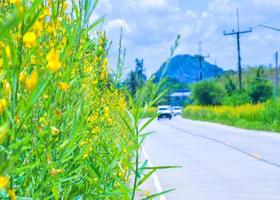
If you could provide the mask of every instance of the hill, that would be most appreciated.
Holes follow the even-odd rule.
[[[169,64],[166,69],[165,73],[162,77],[168,77],[168,78],[177,80],[178,82],[185,83],[192,83],[198,81],[200,72],[199,58],[198,56],[184,55],[176,55],[171,59]],[[202,69],[203,79],[207,79],[215,77],[220,75],[224,73],[223,69],[204,60],[202,62]],[[162,75],[164,69],[166,65],[166,61],[155,74],[156,80],[160,80],[159,79]]]

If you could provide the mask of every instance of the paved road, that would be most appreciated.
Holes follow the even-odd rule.
[[[171,121],[167,120],[157,121],[151,124],[148,131],[157,131],[157,133],[150,136],[145,143],[145,149],[151,161],[154,166],[163,165],[178,165],[183,167],[179,169],[163,170],[156,173],[163,190],[172,188],[176,188],[176,191],[165,195],[166,199],[171,200],[280,200],[280,135],[258,131],[251,131],[240,129],[204,122],[200,122],[183,119],[179,117]],[[147,186],[152,190],[154,190],[153,185]]]

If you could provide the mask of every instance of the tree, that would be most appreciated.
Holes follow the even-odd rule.
[[[226,94],[226,92],[223,86],[219,83],[217,83],[213,81],[201,81],[203,82],[199,82],[193,85],[192,95],[194,102],[200,105],[221,105]]]
[[[135,61],[136,65],[135,66],[135,70],[132,70],[128,75],[127,80],[126,78],[125,84],[129,91],[133,96],[135,96],[138,90],[144,86],[147,80],[147,78],[145,74],[144,73],[144,63],[143,59],[136,59]]]
[[[264,102],[271,98],[273,94],[273,87],[271,83],[266,79],[263,66],[260,66],[257,71],[255,79],[250,83],[249,88],[249,94],[251,98],[253,103],[257,103]]]
[[[147,79],[146,75],[144,73],[144,63],[143,59],[138,59],[138,57],[135,61],[136,65],[135,71],[136,73],[139,86],[142,87],[145,83]]]
[[[225,76],[227,80],[227,82],[225,84],[225,88],[227,92],[227,94],[231,95],[232,94],[237,90],[237,88],[236,83],[235,85],[232,79],[229,75],[225,75]]]
[[[126,81],[125,82],[126,87],[132,96],[135,96],[138,88],[137,81],[137,77],[135,71],[131,71],[128,75],[128,77]]]

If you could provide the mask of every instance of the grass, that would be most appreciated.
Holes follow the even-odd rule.
[[[195,120],[200,120],[214,122],[234,126],[248,129],[257,130],[264,130],[269,131],[280,132],[280,110],[279,108],[280,104],[280,100],[271,100],[265,103],[253,105],[254,104],[249,104],[238,106],[187,106],[184,110],[183,117]]]

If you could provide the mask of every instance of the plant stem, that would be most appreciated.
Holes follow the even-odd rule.
[[[136,149],[136,161],[135,166],[136,164],[135,169],[135,174],[133,187],[133,191],[131,200],[134,200],[137,186],[138,175],[139,167],[139,152],[138,137],[139,133],[138,126],[137,124],[136,131],[136,146],[137,144]]]

